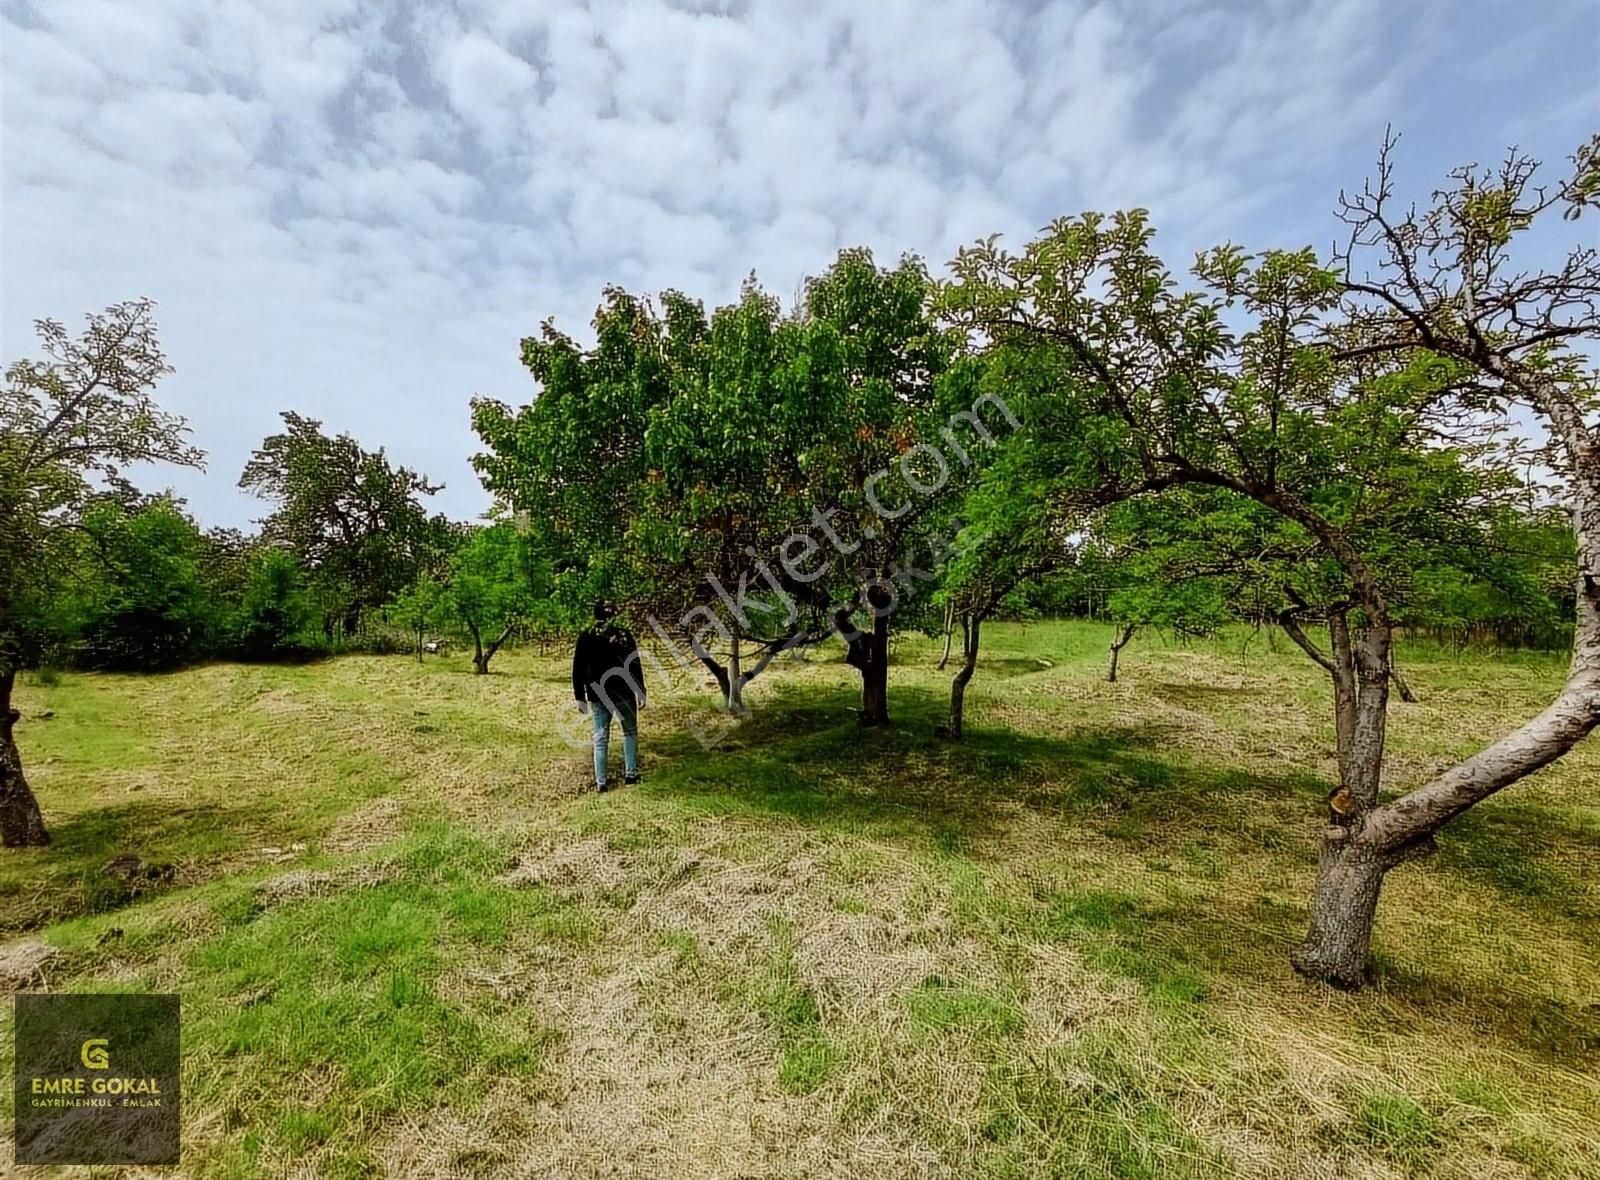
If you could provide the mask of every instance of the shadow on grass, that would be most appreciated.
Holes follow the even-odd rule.
[[[6,862],[0,875],[0,937],[26,932],[65,919],[113,911],[132,902],[193,883],[176,870],[187,862],[206,863],[247,843],[253,832],[266,826],[276,810],[268,802],[226,808],[217,804],[185,805],[151,801],[100,808],[55,821],[51,826],[52,845]],[[138,868],[121,874],[106,869],[116,857],[139,857]]]
[[[1282,988],[1292,980],[1287,955],[1305,930],[1307,900],[1224,880],[1271,857],[1284,870],[1315,865],[1317,818],[1327,783],[1308,772],[1267,776],[1188,760],[1166,725],[1087,726],[1067,737],[1045,737],[978,725],[959,743],[933,737],[947,705],[941,693],[903,687],[891,700],[893,727],[862,730],[856,722],[852,691],[811,689],[778,693],[712,752],[681,732],[654,742],[646,791],[707,812],[780,816],[815,829],[925,839],[954,865],[972,865],[971,851],[1026,810],[1117,841],[1156,872],[1184,872],[1183,898],[1125,894],[1088,881],[1078,891],[1043,884],[1031,901],[981,899],[981,924],[1075,943],[1091,962],[1138,981],[1155,1003],[1181,1007],[1204,1002],[1208,978],[1237,986]],[[1555,1060],[1589,1059],[1597,1048],[1593,1010],[1506,989],[1490,996],[1471,983],[1399,967],[1377,954],[1377,980],[1391,999],[1426,1020],[1458,1021],[1468,1011],[1478,1027],[1514,1047],[1535,1049]],[[1471,873],[1526,902],[1531,894],[1553,907],[1572,903],[1564,876],[1532,861],[1541,817],[1517,815],[1474,818],[1461,827],[1459,851],[1440,858],[1439,871]],[[1518,829],[1508,843],[1529,853],[1516,865],[1493,860],[1508,825]]]
[[[706,809],[778,814],[821,827],[866,829],[978,839],[991,834],[1004,811],[1018,807],[1059,814],[1093,813],[1100,823],[1119,823],[1122,835],[1136,838],[1145,827],[1180,821],[1191,831],[1216,823],[1238,833],[1242,816],[1267,802],[1302,809],[1327,786],[1305,774],[1271,779],[1190,764],[1175,757],[1169,729],[1160,725],[1094,727],[1066,738],[1037,736],[1002,728],[970,727],[960,742],[933,737],[947,707],[942,693],[912,688],[897,692],[891,702],[893,726],[863,729],[855,722],[855,696],[848,689],[809,690],[780,692],[709,752],[687,733],[675,732],[657,741],[649,789]]]
[[[1592,924],[1600,915],[1579,876],[1595,867],[1594,846],[1573,830],[1563,815],[1529,801],[1501,800],[1493,809],[1469,811],[1454,819],[1440,835],[1436,866],[1492,886],[1510,902],[1536,910],[1548,917]]]

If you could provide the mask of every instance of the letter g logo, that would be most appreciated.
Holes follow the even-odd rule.
[[[82,1063],[86,1068],[96,1070],[104,1070],[109,1068],[109,1059],[107,1050],[108,1040],[95,1038],[84,1041],[80,1051],[80,1056]]]

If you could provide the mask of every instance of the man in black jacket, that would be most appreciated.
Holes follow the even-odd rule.
[[[625,783],[631,784],[639,782],[637,746],[637,711],[645,705],[646,697],[638,647],[633,635],[614,619],[614,609],[604,601],[594,604],[595,624],[578,637],[573,658],[573,692],[581,710],[592,713],[594,724],[594,764],[597,789],[603,793],[608,787],[607,768],[610,731],[613,716],[620,720],[623,733]]]

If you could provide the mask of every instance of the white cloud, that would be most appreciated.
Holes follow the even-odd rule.
[[[1594,83],[1575,28],[1585,0],[1551,0],[1563,21],[1523,25],[1511,46],[1492,2],[1389,7],[1376,0],[1183,0],[1152,7],[1115,0],[1069,0],[1035,7],[950,0],[694,3],[657,0],[475,0],[404,7],[340,0],[3,0],[3,346],[8,357],[29,349],[32,316],[74,317],[130,294],[155,295],[176,373],[161,397],[190,418],[213,463],[206,477],[168,474],[207,520],[238,523],[260,511],[231,489],[244,460],[284,407],[307,411],[449,482],[446,507],[465,516],[484,504],[470,470],[466,401],[476,391],[521,400],[533,390],[517,362],[518,339],[550,314],[581,336],[604,282],[683,289],[711,302],[731,298],[751,269],[785,299],[840,246],[866,242],[888,259],[909,248],[938,266],[961,244],[994,231],[1024,236],[1058,213],[1128,204],[1152,207],[1175,262],[1211,239],[1321,240],[1330,193],[1362,174],[1385,121],[1407,128],[1428,168],[1487,128],[1535,128],[1546,156],[1569,151],[1591,109],[1570,101]]]

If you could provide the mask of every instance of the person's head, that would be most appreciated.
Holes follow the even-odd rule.
[[[608,622],[614,617],[616,612],[613,604],[606,599],[596,599],[593,606],[593,619],[598,623]]]

